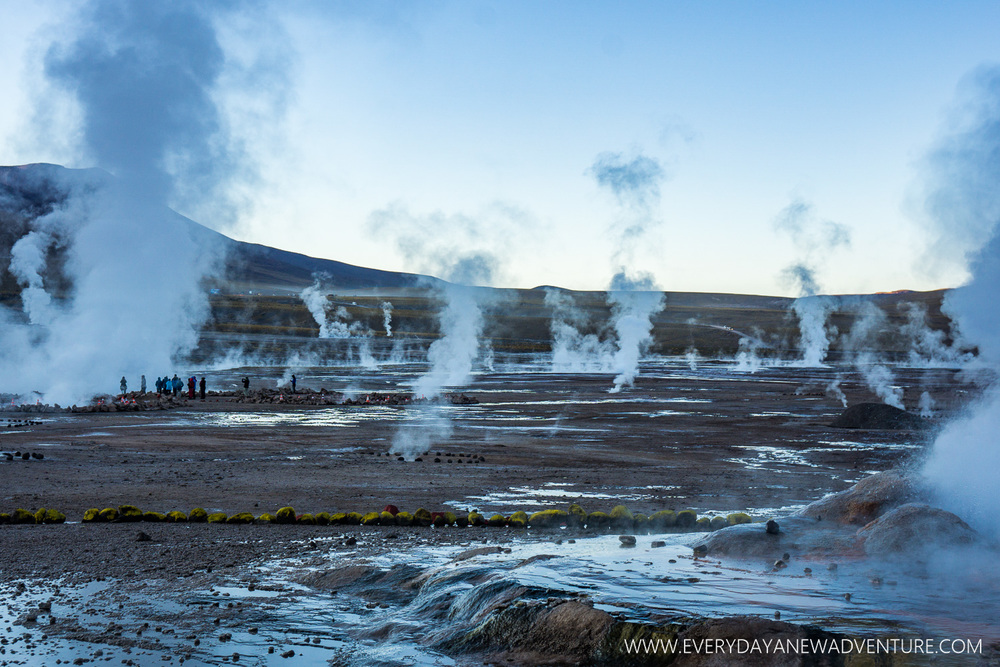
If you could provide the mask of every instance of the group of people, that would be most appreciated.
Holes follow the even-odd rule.
[[[158,397],[164,394],[178,396],[184,388],[184,381],[174,374],[172,378],[165,376],[157,378],[155,385]],[[187,380],[188,394],[188,399],[196,399],[196,392],[201,400],[206,400],[206,378],[202,377],[199,382],[198,377],[192,376]],[[125,395],[127,391],[127,379],[123,376],[120,382],[121,395]],[[146,377],[142,374],[140,382],[141,386],[140,390],[141,394],[146,394]]]

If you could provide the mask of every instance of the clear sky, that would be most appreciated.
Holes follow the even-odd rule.
[[[964,266],[950,263],[929,274],[921,188],[922,159],[944,131],[962,81],[978,67],[1000,63],[1000,2],[575,2],[242,3],[214,18],[228,67],[213,89],[229,139],[249,168],[229,185],[234,198],[214,207],[177,196],[175,209],[238,239],[376,268],[449,274],[449,266],[470,253],[491,258],[494,285],[525,287],[550,284],[579,289],[604,289],[619,268],[650,273],[664,290],[796,294],[797,286],[786,279],[790,265],[807,264],[822,292],[847,293],[955,286],[965,279]],[[0,90],[0,163],[53,162],[73,167],[102,166],[79,143],[79,115],[66,95],[47,82],[42,63],[50,45],[73,38],[80,3],[0,1]]]

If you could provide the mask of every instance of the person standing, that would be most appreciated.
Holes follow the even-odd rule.
[[[183,381],[175,374],[171,380],[173,393],[174,397],[178,396],[183,386]]]
[[[296,376],[293,374],[291,377],[291,383],[292,393],[295,394],[296,392]]]
[[[244,395],[249,395],[249,391],[250,381],[248,376],[243,376],[242,380]]]
[[[200,381],[199,386],[200,399],[205,402],[206,398],[206,378],[203,376]]]
[[[188,380],[188,398],[193,400],[195,397],[196,384],[196,380],[194,376],[190,376]]]
[[[125,377],[124,375],[121,379],[120,384],[121,393],[124,397],[127,391],[127,382]]]
[[[146,386],[146,379],[144,374],[142,375],[141,376],[141,387],[140,391],[143,396],[146,392],[147,387]]]

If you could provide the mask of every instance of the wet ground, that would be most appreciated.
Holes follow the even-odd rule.
[[[591,512],[623,503],[636,512],[690,508],[707,515],[746,510],[759,520],[782,515],[874,472],[918,462],[934,431],[846,431],[827,426],[843,407],[838,389],[850,403],[876,400],[856,373],[845,367],[810,369],[784,366],[739,373],[732,363],[662,360],[645,363],[635,389],[610,395],[611,375],[552,374],[533,364],[511,364],[480,373],[463,392],[480,400],[476,405],[294,407],[237,403],[217,395],[176,410],[125,414],[51,414],[31,417],[40,423],[0,429],[0,451],[43,453],[44,459],[0,461],[0,511],[51,506],[77,522],[87,508],[134,504],[145,510],[271,511],[289,504],[301,512],[379,510],[388,503],[407,508],[526,512],[578,502]],[[896,583],[873,588],[871,572],[842,563],[838,575],[816,562],[809,577],[797,562],[780,576],[766,574],[766,564],[694,561],[689,546],[691,535],[641,536],[635,550],[621,550],[616,536],[527,534],[505,529],[460,529],[140,525],[153,539],[137,544],[135,523],[105,526],[0,526],[0,595],[10,603],[0,623],[0,664],[55,664],[55,660],[145,664],[288,664],[281,655],[293,650],[298,664],[475,664],[478,658],[450,655],[428,631],[472,621],[454,609],[446,623],[426,597],[446,589],[455,600],[487,583],[503,592],[516,583],[535,595],[585,596],[601,608],[658,623],[671,618],[753,613],[852,632],[953,633],[996,641],[995,625],[997,592],[981,586],[980,607],[941,614],[941,601],[966,594],[910,581],[891,571],[876,578]],[[365,370],[353,368],[296,369],[299,388],[323,388],[356,396],[404,389],[423,368],[396,366]],[[915,411],[924,391],[935,401],[932,425],[960,410],[977,392],[955,370],[893,368],[908,408]],[[342,591],[300,583],[303,573],[358,566],[405,573],[359,592],[345,579]],[[277,386],[286,369],[207,371],[209,389],[230,389],[247,373],[256,386]],[[467,548],[492,544],[511,550],[449,565],[448,561]],[[440,583],[399,596],[399,582],[423,574]],[[51,610],[26,619],[50,600]],[[527,558],[555,555],[515,568]]]

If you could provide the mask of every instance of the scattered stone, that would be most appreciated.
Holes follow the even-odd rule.
[[[780,560],[775,561],[773,567],[775,570],[779,570],[784,568],[787,567],[787,563],[785,561],[778,559]]]
[[[136,538],[136,542],[147,542],[152,540],[151,536],[142,531],[138,531]]]
[[[619,539],[621,543],[621,547],[626,548],[630,548],[636,546],[636,537],[629,535],[620,535]]]
[[[651,542],[651,548],[660,548],[665,547],[665,542],[660,540],[655,540]]]
[[[766,526],[766,534],[776,535],[780,532],[778,523],[772,519],[767,521]]]

